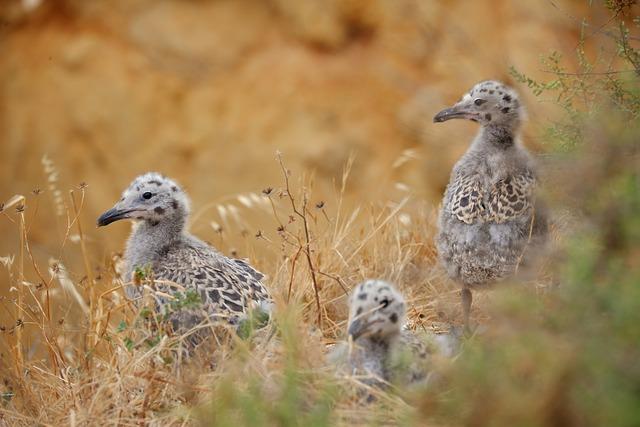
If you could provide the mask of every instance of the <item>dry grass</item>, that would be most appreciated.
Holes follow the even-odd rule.
[[[189,425],[204,420],[224,425],[235,418],[223,418],[219,405],[247,391],[285,402],[288,380],[294,374],[299,406],[290,410],[292,423],[280,420],[285,426],[301,423],[296,414],[308,412],[315,402],[330,396],[326,412],[333,423],[373,422],[369,409],[359,406],[354,378],[336,378],[321,357],[327,346],[343,336],[347,311],[345,294],[356,284],[367,277],[382,277],[396,282],[408,297],[411,328],[434,328],[455,318],[457,290],[449,286],[435,266],[433,240],[435,212],[408,195],[373,206],[354,206],[343,199],[352,161],[347,166],[336,191],[335,210],[329,210],[323,202],[312,203],[313,179],[292,175],[279,154],[276,159],[283,175],[282,188],[267,188],[260,194],[244,194],[205,207],[194,215],[194,221],[210,223],[220,237],[221,249],[228,251],[223,236],[228,229],[247,230],[252,228],[242,213],[256,210],[270,215],[274,231],[259,231],[247,242],[266,244],[279,262],[257,266],[270,276],[269,285],[278,307],[272,326],[259,331],[247,341],[217,326],[215,338],[202,345],[193,357],[184,360],[172,349],[180,337],[161,334],[151,328],[139,328],[141,313],[124,298],[117,254],[102,262],[86,249],[88,236],[80,221],[87,189],[83,186],[70,191],[68,202],[53,194],[67,221],[61,247],[72,241],[78,244],[74,255],[83,259],[84,271],[71,272],[53,255],[48,266],[39,265],[31,250],[28,229],[35,220],[39,194],[29,197],[17,196],[3,206],[2,220],[13,222],[18,236],[16,253],[3,260],[13,286],[11,296],[1,303],[11,314],[12,327],[5,327],[0,336],[2,344],[0,424],[19,425],[145,425]],[[376,422],[390,423],[410,413],[410,406],[396,394],[374,391],[379,397],[376,406],[385,409],[374,414]],[[47,159],[47,174],[56,173],[51,161]]]
[[[435,209],[414,198],[409,185],[425,181],[436,194],[457,150],[437,144],[465,138],[423,125],[434,105],[459,94],[461,82],[475,80],[479,74],[505,77],[505,57],[522,70],[538,70],[538,53],[562,40],[572,46],[578,35],[573,16],[602,16],[598,8],[554,4],[532,9],[526,2],[507,2],[498,9],[479,3],[379,2],[379,14],[359,14],[360,1],[334,2],[319,20],[313,2],[273,0],[285,30],[274,29],[270,14],[243,7],[257,2],[211,2],[212,7],[191,15],[191,2],[173,2],[186,7],[190,30],[221,26],[226,37],[207,51],[223,52],[223,58],[204,57],[197,39],[202,31],[181,31],[175,13],[162,14],[152,27],[167,30],[166,41],[183,40],[186,51],[171,55],[171,44],[156,44],[134,33],[127,39],[120,29],[140,19],[138,14],[106,2],[100,6],[100,32],[73,14],[61,20],[26,22],[6,34],[7,106],[4,180],[19,189],[36,176],[37,163],[23,161],[46,148],[66,153],[57,169],[50,157],[42,158],[49,209],[40,190],[10,198],[0,208],[3,238],[14,246],[0,257],[7,290],[0,299],[0,425],[304,425],[434,423],[438,412],[444,425],[637,425],[638,355],[638,196],[637,149],[624,150],[619,163],[606,156],[593,156],[595,166],[565,168],[579,179],[578,191],[562,191],[579,200],[572,211],[591,210],[592,232],[556,260],[561,291],[537,299],[521,290],[495,323],[499,325],[474,348],[470,344],[456,365],[450,389],[415,399],[398,390],[387,393],[374,390],[375,404],[360,406],[354,377],[336,377],[322,360],[326,347],[342,337],[346,316],[345,293],[366,276],[394,280],[409,298],[409,327],[438,329],[459,319],[456,288],[448,285],[434,263]],[[185,361],[172,348],[182,337],[160,336],[154,326],[138,328],[142,313],[123,297],[118,254],[101,256],[87,221],[102,207],[86,195],[111,193],[109,177],[142,164],[158,164],[174,173],[193,166],[195,180],[209,177],[211,168],[231,177],[237,163],[262,165],[266,139],[313,169],[341,163],[353,149],[365,153],[372,142],[385,160],[406,146],[407,140],[425,142],[426,173],[395,173],[409,184],[388,182],[378,174],[389,165],[370,157],[358,174],[358,191],[379,191],[372,206],[345,197],[350,163],[332,198],[322,203],[314,197],[314,177],[290,172],[278,161],[269,172],[256,168],[261,179],[269,179],[283,166],[282,187],[233,195],[201,207],[191,220],[198,236],[214,229],[213,243],[227,254],[236,254],[237,234],[243,235],[241,253],[267,274],[278,308],[273,324],[244,341],[218,326],[214,338]],[[487,322],[485,295],[475,295],[474,316],[478,323]],[[256,149],[253,159],[245,149],[218,156],[231,139]],[[179,129],[187,147],[177,150],[175,121],[186,113],[193,119]],[[414,150],[405,150],[391,166],[394,170],[415,158]],[[605,87],[620,104],[619,85],[606,74]],[[576,97],[585,95],[584,74],[563,74],[579,83]],[[83,177],[97,186],[69,188],[63,183]],[[502,49],[489,52],[480,40],[500,40]],[[481,16],[497,25],[460,26]],[[232,99],[224,114],[212,115],[211,107]],[[611,2],[617,15],[637,1]],[[139,118],[127,133],[122,129],[122,116]],[[157,140],[130,152],[131,139]],[[549,19],[556,9],[571,19],[569,24]],[[404,104],[424,82],[422,99]],[[339,119],[319,120],[317,112],[329,111]],[[163,60],[140,66],[138,55]],[[235,182],[256,182],[252,170]],[[532,101],[534,123],[544,110]],[[56,51],[66,52],[64,64],[51,58]],[[324,171],[323,185],[336,174],[331,167]],[[310,147],[328,147],[327,140],[340,149],[306,150]],[[605,140],[607,148],[620,139],[618,133]],[[175,103],[177,93],[197,94]],[[96,152],[106,170],[90,160]],[[75,109],[51,109],[51,105],[70,105]],[[131,102],[122,103],[123,92],[130,92]],[[363,129],[352,131],[353,116]],[[198,167],[197,156],[212,161]],[[317,55],[317,46],[334,51]],[[299,96],[290,97],[292,80]],[[637,130],[628,143],[636,148]],[[532,279],[536,292],[545,285]],[[53,72],[59,78],[53,86],[49,79]],[[244,65],[210,67],[215,63]],[[209,183],[198,188],[201,198]],[[274,30],[281,36],[264,37]]]

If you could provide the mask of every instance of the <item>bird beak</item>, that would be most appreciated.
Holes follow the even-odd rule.
[[[438,113],[434,116],[433,121],[435,123],[443,122],[452,119],[460,118],[472,120],[476,121],[480,115],[471,109],[471,105],[464,103],[458,103],[452,107],[443,110]]]
[[[353,341],[357,340],[357,338],[361,336],[365,330],[366,328],[365,322],[362,321],[362,319],[356,319],[350,323],[348,330],[348,335],[352,337]]]
[[[368,335],[372,333],[371,326],[376,324],[380,322],[380,319],[372,320],[364,320],[360,317],[353,320],[349,326],[349,330],[347,332],[353,341],[354,341],[363,336]]]
[[[135,211],[134,209],[125,210],[115,207],[105,212],[98,218],[97,223],[97,227],[105,226],[119,220],[129,218],[131,213]]]

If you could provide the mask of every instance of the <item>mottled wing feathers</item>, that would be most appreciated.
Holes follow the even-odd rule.
[[[481,221],[488,222],[502,223],[528,213],[533,203],[533,196],[536,182],[535,177],[529,170],[523,173],[501,179],[488,188],[484,188],[479,178],[471,175],[458,175],[450,184],[449,190],[450,194],[449,201],[446,207],[451,214],[464,223],[471,224]]]
[[[531,172],[527,171],[524,173],[513,176],[509,176],[495,183],[489,194],[488,211],[489,219],[497,223],[503,223],[511,219],[527,213],[531,208],[535,185],[535,177]]]
[[[451,182],[449,188],[450,196],[447,208],[451,213],[461,221],[468,224],[472,224],[485,215],[485,208],[483,202],[483,194],[481,184],[475,177],[466,175],[458,175]]]
[[[231,259],[224,256],[205,247],[184,246],[170,253],[154,270],[155,278],[171,281],[190,289],[196,290],[202,299],[204,308],[213,315],[218,314],[233,316],[245,314],[253,302],[265,301],[270,299],[268,292],[261,281],[265,276],[253,268],[243,260]]]
[[[246,283],[252,297],[257,300],[263,300],[270,299],[269,295],[265,287],[263,286],[262,281],[265,275],[255,269],[244,260],[238,259],[228,259],[236,268],[231,269],[234,271],[239,283]]]
[[[406,330],[402,330],[400,344],[392,356],[390,362],[395,372],[393,376],[395,381],[399,381],[405,384],[410,384],[419,383],[425,380],[431,367],[431,359],[434,351],[426,342],[418,338],[413,332]]]

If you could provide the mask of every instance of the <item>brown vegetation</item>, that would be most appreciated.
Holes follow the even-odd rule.
[[[577,17],[606,18],[605,8],[572,2],[438,1],[389,0],[363,1],[229,0],[84,2],[44,0],[37,9],[25,11],[24,2],[7,1],[0,13],[0,200],[4,202],[0,219],[0,425],[138,425],[229,424],[285,425],[421,422],[431,408],[447,406],[448,391],[433,397],[377,392],[376,411],[356,404],[353,378],[336,378],[319,355],[342,335],[346,316],[345,292],[365,277],[381,277],[396,282],[408,298],[410,327],[437,331],[459,321],[458,289],[447,282],[435,262],[433,240],[437,206],[452,163],[465,148],[475,126],[430,127],[432,114],[483,77],[509,81],[510,64],[534,77],[543,76],[537,56],[551,48],[570,51],[578,45]],[[142,313],[123,298],[118,270],[119,254],[128,228],[123,225],[104,233],[92,227],[98,214],[111,204],[134,175],[156,169],[184,183],[194,202],[191,230],[230,256],[248,257],[268,278],[279,310],[271,326],[243,340],[225,330],[191,359],[180,361],[171,349],[180,336],[157,337],[136,326]],[[548,399],[533,408],[553,420],[562,420],[565,394],[560,382],[574,373],[561,371],[573,353],[555,361],[540,386]],[[461,369],[463,381],[482,378],[485,392],[509,396],[513,389],[508,377],[495,389],[490,373]],[[517,352],[505,359],[514,365],[518,381],[535,375],[536,361]],[[532,120],[542,122],[555,107],[540,103],[522,86]],[[492,295],[480,294],[472,316],[479,324],[489,321]],[[482,423],[485,399],[479,398],[456,419]],[[505,398],[491,403],[505,420],[521,412]],[[526,144],[538,148],[539,125],[526,128]],[[537,312],[527,317],[509,316],[509,321],[534,322]],[[536,279],[532,290],[545,290],[548,279]],[[560,354],[564,341],[549,333]],[[552,358],[546,346],[533,356]]]

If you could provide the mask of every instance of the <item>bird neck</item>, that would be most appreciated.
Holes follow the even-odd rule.
[[[185,221],[181,218],[165,218],[161,221],[147,220],[139,221],[133,225],[133,229],[128,241],[125,256],[127,264],[127,269],[130,275],[136,267],[143,268],[151,266],[166,252],[166,248],[185,238]]]
[[[505,150],[512,149],[515,145],[515,141],[516,129],[507,125],[501,125],[494,124],[483,126],[480,131],[479,136],[475,141],[476,148],[486,149],[487,147],[492,149]]]
[[[363,339],[360,345],[368,350],[372,354],[377,355],[383,359],[388,355],[390,349],[394,344],[399,337],[395,335],[390,335],[384,337],[374,336],[370,336]]]

